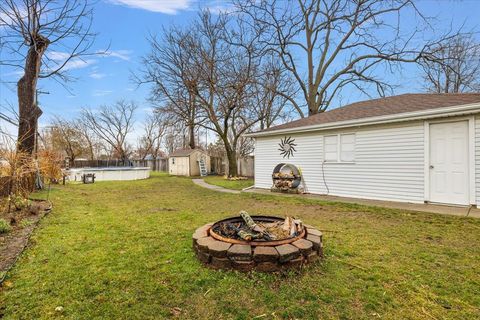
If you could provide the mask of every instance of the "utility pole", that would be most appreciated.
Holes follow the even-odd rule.
[[[43,114],[43,111],[40,109],[38,101],[38,95],[41,94],[50,94],[50,93],[46,91],[42,91],[38,89],[36,90],[35,101],[36,109],[38,110],[39,114],[37,118],[38,119],[40,118],[41,114]],[[34,150],[35,158],[37,158],[38,139],[39,135],[38,128],[38,120],[37,120],[36,124],[35,133],[34,146]]]

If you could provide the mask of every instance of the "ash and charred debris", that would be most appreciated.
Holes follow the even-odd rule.
[[[282,240],[298,236],[303,231],[303,224],[301,220],[296,219],[287,216],[284,221],[268,222],[256,221],[245,211],[241,211],[240,214],[242,221],[236,222],[223,222],[219,223],[212,228],[214,232],[226,238],[238,240],[250,241],[254,240],[259,241],[267,241]]]

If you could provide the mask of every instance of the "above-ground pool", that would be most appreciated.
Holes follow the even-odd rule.
[[[136,180],[149,178],[151,169],[148,167],[101,167],[97,168],[73,168],[65,171],[66,174],[70,181],[82,181],[82,175],[87,174],[95,174],[95,181],[104,181],[127,180]]]

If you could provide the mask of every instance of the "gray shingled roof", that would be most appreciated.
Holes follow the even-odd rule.
[[[195,151],[199,151],[205,153],[205,151],[201,149],[178,149],[169,155],[169,157],[186,157],[193,153]]]
[[[273,127],[258,132],[269,132],[278,130],[330,123],[380,116],[391,115],[445,107],[449,107],[476,103],[480,103],[480,93],[461,93],[457,94],[406,94],[358,102],[328,111]]]

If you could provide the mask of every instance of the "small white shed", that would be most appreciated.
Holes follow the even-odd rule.
[[[371,199],[420,203],[427,202],[460,205],[480,205],[480,93],[465,94],[408,94],[359,102],[248,135],[256,139],[255,156],[255,188],[268,188],[272,187],[272,172],[276,165],[283,163],[293,164],[301,170],[305,190],[310,193]]]
[[[206,151],[199,149],[178,149],[169,155],[169,172],[171,175],[188,176],[200,176],[200,160],[203,159],[208,173],[211,171],[210,166],[210,158]]]

